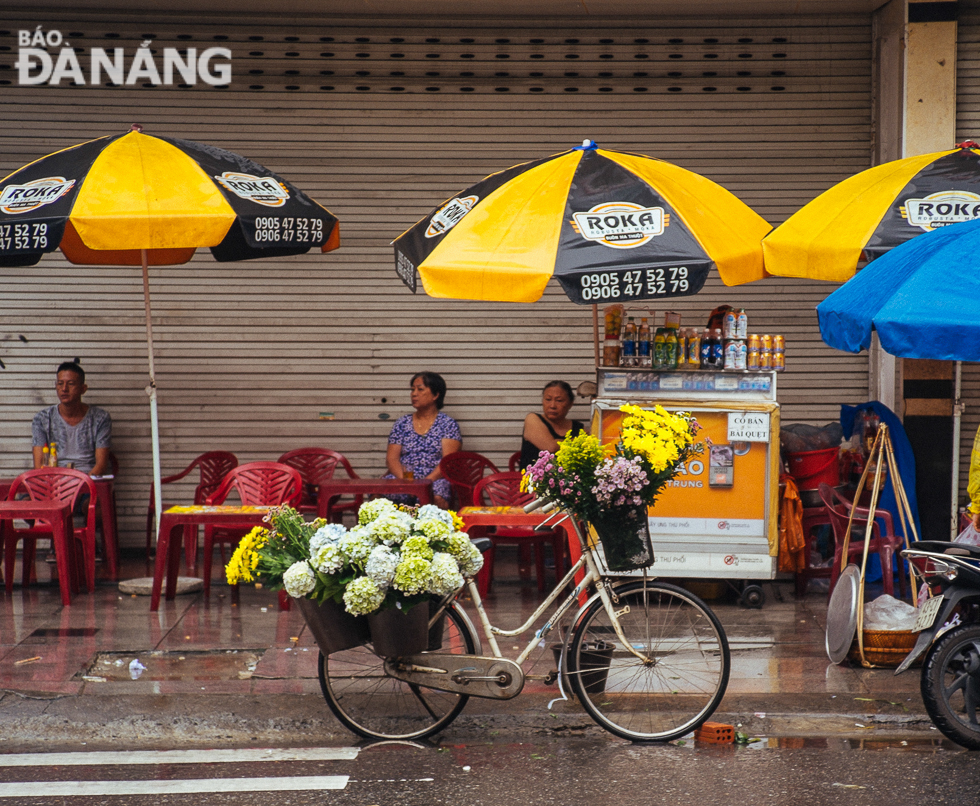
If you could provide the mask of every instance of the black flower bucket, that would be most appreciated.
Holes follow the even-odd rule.
[[[399,608],[392,608],[368,614],[367,619],[370,626],[371,638],[375,654],[389,658],[417,654],[426,650],[429,643],[429,608],[424,604],[418,604],[406,611]]]
[[[624,507],[605,511],[592,519],[591,523],[602,545],[606,565],[610,571],[627,571],[651,567],[654,562],[654,554],[648,528],[647,506],[638,507]]]
[[[363,616],[357,617],[346,612],[343,605],[328,600],[321,604],[306,598],[296,599],[299,608],[321,652],[325,655],[345,650],[366,643],[370,638],[367,619]]]

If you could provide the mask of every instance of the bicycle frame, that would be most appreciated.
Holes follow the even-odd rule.
[[[545,599],[521,626],[508,631],[492,625],[487,615],[474,579],[467,580],[467,587],[477,611],[482,628],[494,658],[504,658],[495,639],[497,635],[512,637],[523,635],[552,605],[579,571],[586,569],[583,578],[558,606],[543,626],[538,629],[515,661],[521,667],[544,637],[548,635],[578,600],[582,593],[594,584],[615,631],[623,646],[644,663],[650,662],[649,658],[635,649],[623,633],[618,616],[609,593],[606,575],[601,571],[594,550],[585,538],[577,521],[565,512],[556,524],[569,519],[582,549],[580,558],[550,592]],[[580,606],[577,613],[582,613],[594,597],[594,593],[586,603]]]

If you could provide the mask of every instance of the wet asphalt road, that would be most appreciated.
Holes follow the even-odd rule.
[[[0,804],[104,804],[108,806],[163,804],[206,806],[265,803],[283,806],[306,804],[337,804],[341,806],[467,806],[598,804],[602,806],[635,806],[639,804],[734,804],[919,806],[923,804],[976,804],[980,790],[980,757],[932,737],[883,740],[800,738],[764,740],[749,746],[697,746],[692,742],[664,745],[634,745],[611,738],[514,741],[502,735],[477,743],[419,745],[391,743],[339,749],[339,758],[322,758],[324,748],[310,748],[313,759],[289,760],[290,750],[275,751],[282,760],[260,760],[265,750],[231,751],[227,756],[202,750],[185,764],[151,750],[137,756],[113,750],[113,761],[139,762],[105,764],[102,756],[81,756],[87,749],[75,747],[67,759],[38,754],[21,760],[26,766],[0,766]],[[166,792],[175,786],[193,790],[183,794]]]

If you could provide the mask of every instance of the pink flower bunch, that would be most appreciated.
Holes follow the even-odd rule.
[[[643,468],[641,457],[629,459],[619,456],[612,459],[607,459],[596,469],[595,476],[596,485],[591,490],[600,505],[615,506],[639,506],[645,502],[640,494],[645,490],[649,482],[647,474]]]
[[[525,478],[536,485],[544,481],[546,475],[555,469],[554,459],[554,455],[546,451],[541,451],[537,460],[531,465],[526,468],[524,472]]]

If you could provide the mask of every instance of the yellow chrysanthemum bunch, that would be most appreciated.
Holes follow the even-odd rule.
[[[242,581],[247,582],[254,582],[254,574],[260,559],[258,552],[268,541],[271,533],[265,528],[256,526],[239,543],[226,567],[227,582],[231,585],[235,585]]]
[[[650,410],[627,404],[620,409],[625,415],[621,427],[621,441],[625,454],[644,457],[655,473],[661,473],[678,462],[695,440],[690,418],[679,414],[671,414],[660,406]]]
[[[578,435],[569,438],[567,437],[560,442],[556,455],[557,462],[569,475],[582,474],[591,474],[597,465],[607,457],[597,438],[581,431]]]

